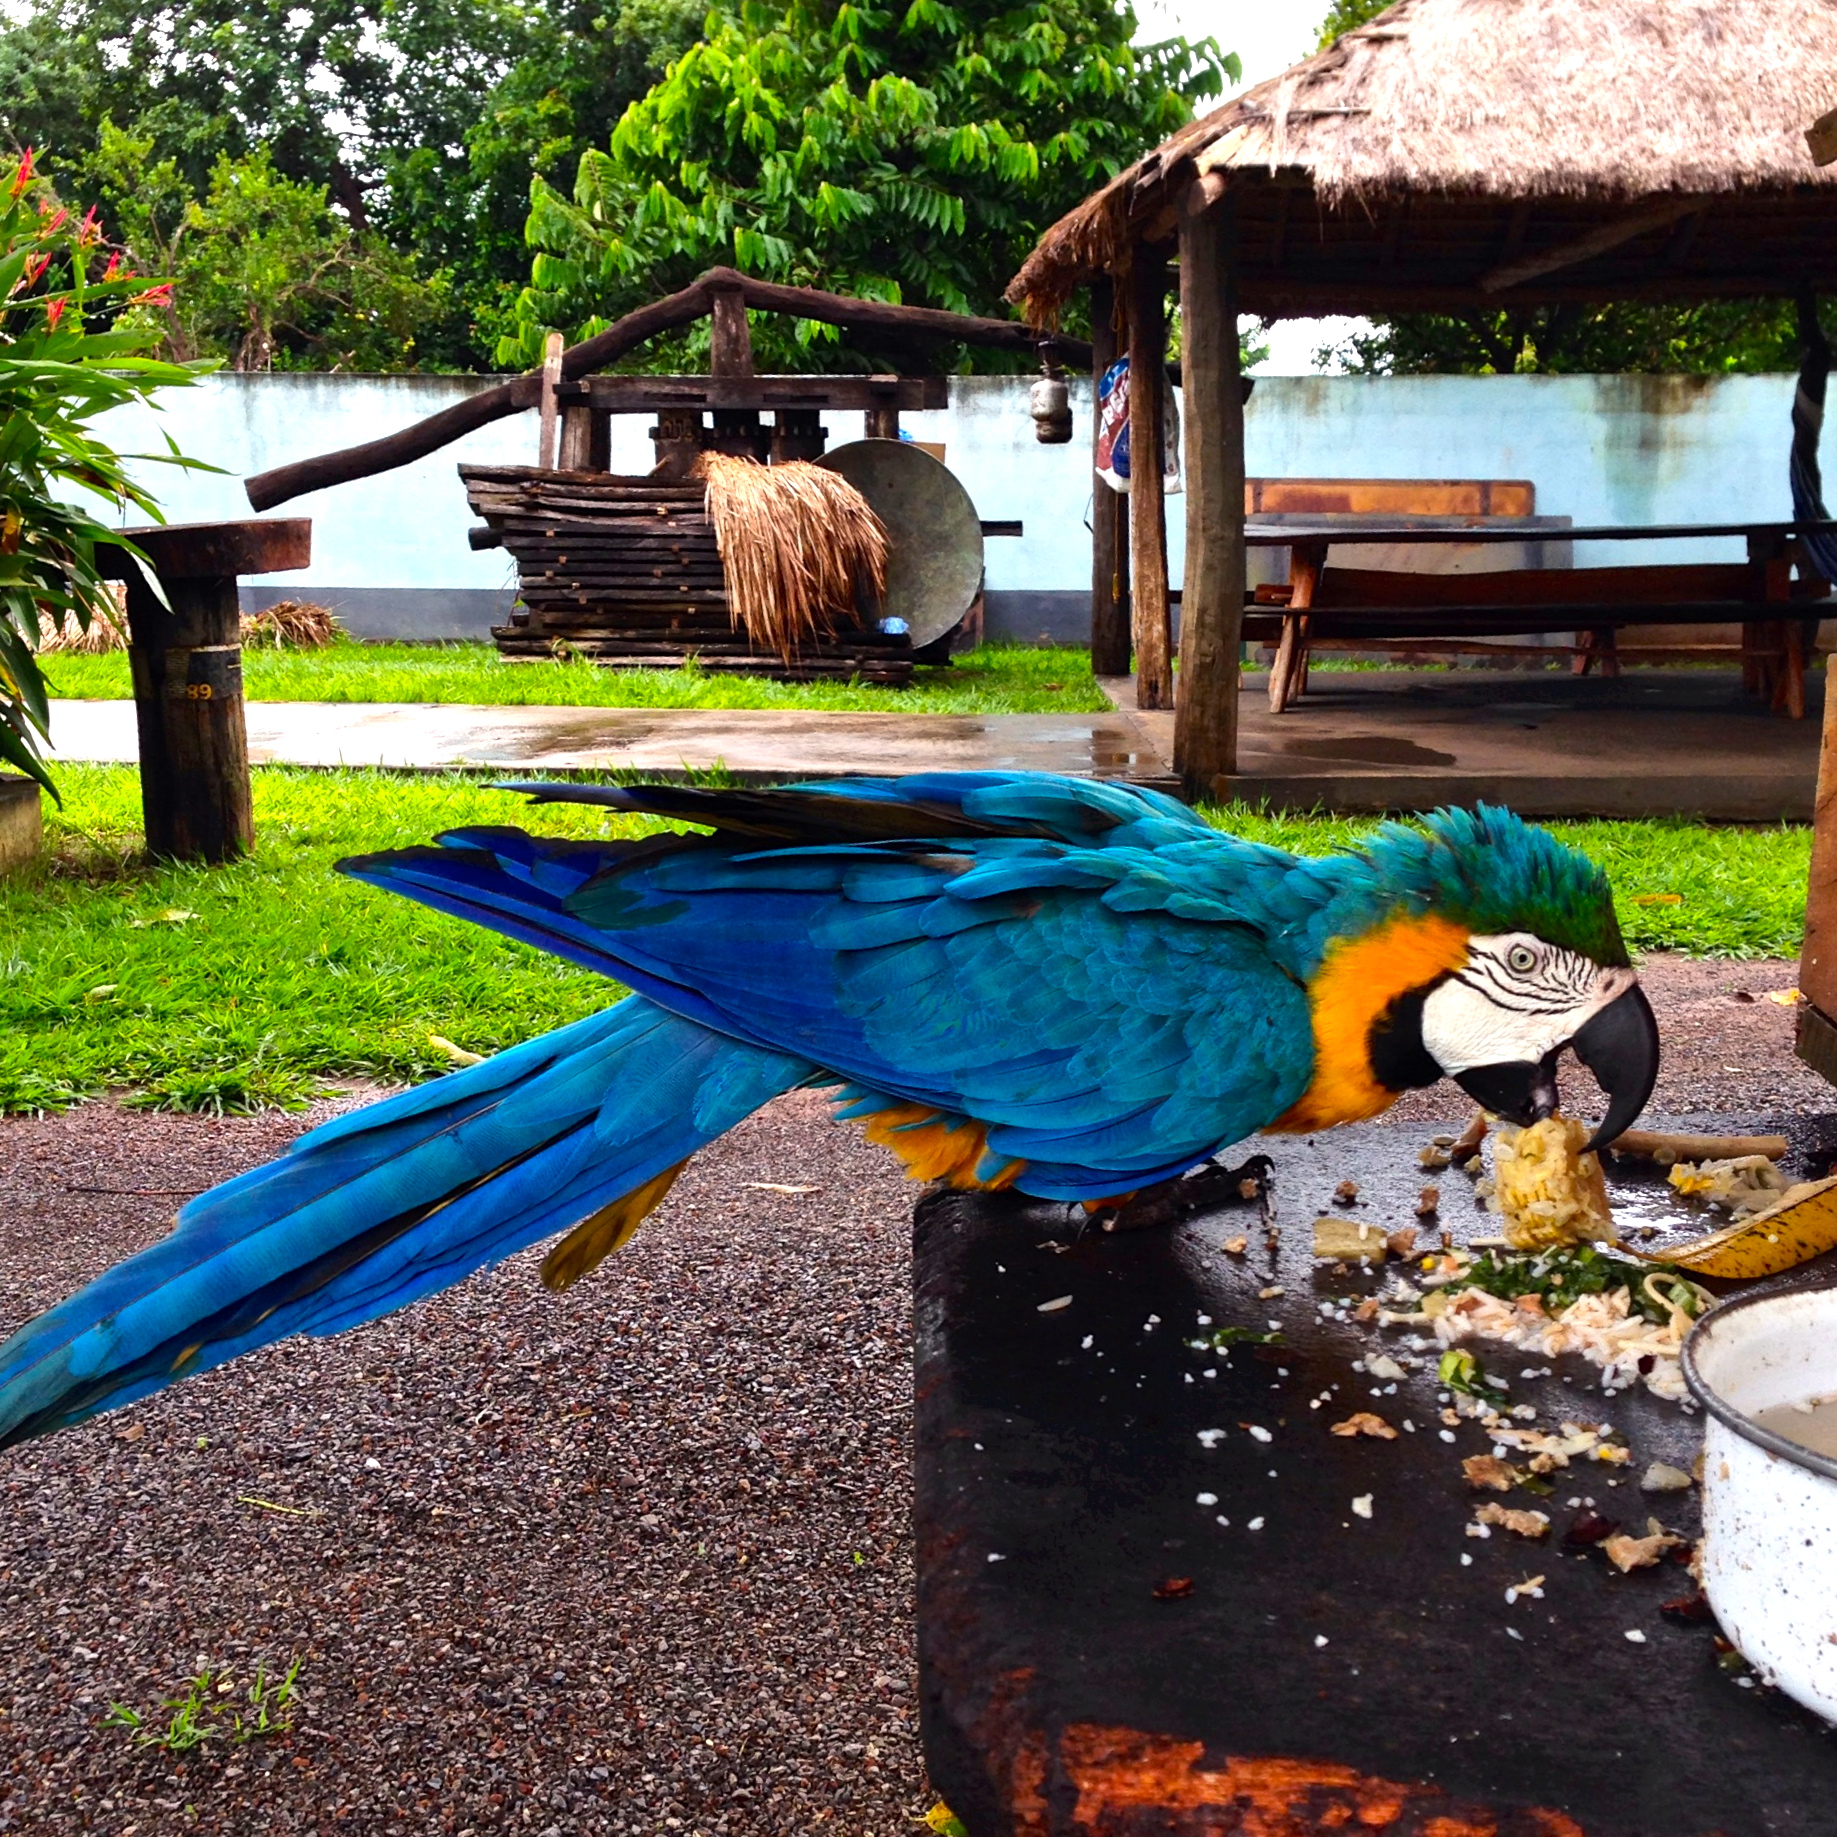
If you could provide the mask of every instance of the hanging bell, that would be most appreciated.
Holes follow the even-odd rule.
[[[1073,419],[1068,387],[1064,378],[1049,372],[1035,379],[1030,389],[1030,413],[1035,424],[1036,440],[1042,444],[1067,444],[1073,438]]]

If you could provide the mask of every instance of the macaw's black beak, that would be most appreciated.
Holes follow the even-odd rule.
[[[1657,1081],[1660,1059],[1660,1039],[1655,1015],[1641,987],[1635,982],[1598,1013],[1575,1035],[1571,1046],[1609,1099],[1608,1111],[1585,1147],[1592,1150],[1611,1144],[1630,1127],[1643,1110]]]
[[[1655,1017],[1643,990],[1634,982],[1585,1024],[1569,1043],[1608,1098],[1608,1112],[1585,1146],[1588,1152],[1609,1144],[1627,1130],[1642,1111],[1656,1083],[1659,1066],[1659,1035]],[[1557,1107],[1557,1051],[1536,1062],[1511,1062],[1475,1067],[1455,1075],[1455,1082],[1483,1107],[1521,1126],[1547,1118]]]
[[[1558,1096],[1556,1074],[1558,1053],[1552,1052],[1540,1061],[1511,1061],[1473,1067],[1454,1075],[1454,1081],[1484,1109],[1523,1127],[1549,1116],[1557,1108]]]

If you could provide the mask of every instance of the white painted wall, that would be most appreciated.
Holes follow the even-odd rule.
[[[1253,475],[1531,478],[1541,512],[1584,523],[1717,522],[1790,516],[1786,469],[1791,377],[1512,377],[1488,378],[1260,378],[1247,410],[1247,462]],[[167,431],[184,451],[225,468],[226,477],[141,467],[174,521],[247,517],[243,475],[383,435],[490,384],[470,377],[220,376],[163,397],[164,412],[126,411],[104,418],[107,437],[132,451],[158,450]],[[307,572],[270,578],[286,588],[503,589],[510,579],[502,551],[471,552],[465,542],[471,519],[454,468],[458,462],[529,463],[535,456],[534,412],[493,424],[443,451],[392,473],[309,495],[274,513],[314,518],[314,562]],[[1022,519],[1025,538],[988,543],[988,584],[993,591],[1084,591],[1089,585],[1089,388],[1074,393],[1078,435],[1070,446],[1044,447],[1034,441],[1023,378],[955,378],[952,408],[904,418],[915,437],[942,442],[985,519]],[[1740,558],[1738,543],[1614,545],[1613,560]],[[642,472],[651,462],[646,416],[615,419],[614,468]],[[1179,580],[1183,549],[1179,498],[1170,501],[1173,577]],[[859,435],[858,415],[828,415],[832,445]],[[1577,563],[1608,560],[1583,548]]]

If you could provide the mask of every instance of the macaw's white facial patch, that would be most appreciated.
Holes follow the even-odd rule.
[[[1637,981],[1630,968],[1603,968],[1579,953],[1555,946],[1529,933],[1475,936],[1469,940],[1467,963],[1435,987],[1423,1001],[1422,1044],[1446,1074],[1454,1075],[1478,1066],[1539,1062],[1572,1039],[1588,1020]]]

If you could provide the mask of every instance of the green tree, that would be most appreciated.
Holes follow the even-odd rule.
[[[533,363],[550,328],[580,337],[712,264],[730,263],[763,278],[970,312],[998,312],[1002,288],[1042,229],[1148,146],[1177,128],[1239,68],[1210,41],[1134,45],[1135,15],[1112,0],[915,0],[892,10],[841,0],[740,0],[709,15],[706,33],[618,123],[608,148],[581,157],[571,199],[538,178],[526,233],[537,252],[501,362]],[[797,366],[898,361],[811,324],[757,328],[765,360]]]
[[[156,160],[151,140],[102,122],[96,150],[80,169],[81,197],[115,225],[126,254],[137,266],[174,277],[162,324],[166,354],[180,360],[206,354],[226,358],[237,371],[284,369],[402,370],[416,367],[418,338],[447,313],[447,276],[420,277],[411,261],[373,232],[359,233],[331,207],[324,188],[283,178],[265,147],[243,157],[218,156],[203,197],[194,195],[175,159]]]
[[[1331,46],[1338,37],[1367,23],[1390,6],[1394,0],[1333,0],[1319,30],[1318,48],[1323,50]]]
[[[375,233],[429,274],[448,271],[445,319],[423,328],[416,347],[422,363],[446,368],[485,364],[529,267],[521,232],[532,172],[564,180],[588,145],[602,145],[620,114],[695,37],[703,0],[157,0],[33,0],[33,11],[0,29],[0,135],[16,146],[56,146],[69,192],[101,149],[103,122],[151,145],[155,162],[171,161],[189,196],[205,197],[218,162],[267,150],[280,177],[323,189],[360,235]]]

